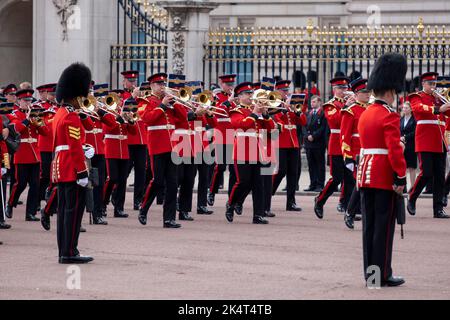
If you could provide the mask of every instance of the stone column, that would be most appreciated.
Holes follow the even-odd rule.
[[[109,68],[110,46],[116,42],[117,2],[109,0],[78,0],[74,1],[60,0],[34,0],[33,5],[33,84],[37,85],[57,81],[63,69],[73,62],[82,62],[91,68],[93,79],[98,82],[109,82]]]
[[[207,1],[209,0],[200,0],[182,1],[177,0],[173,1],[159,1],[157,4],[167,10],[169,15],[168,52],[168,64],[170,73],[179,74],[185,74],[188,80],[203,80],[203,67],[204,45],[207,40],[207,34],[209,30],[210,22],[209,13],[213,10],[218,7],[218,3]]]

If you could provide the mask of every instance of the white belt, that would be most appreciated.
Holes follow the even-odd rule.
[[[112,139],[121,140],[125,140],[127,139],[127,135],[118,135],[106,134],[105,137],[105,139]]]
[[[199,127],[195,128],[195,131],[198,132],[202,132],[206,131],[206,128],[204,127]]]
[[[329,131],[333,134],[340,134],[341,132],[341,130],[339,129],[332,129]]]
[[[98,134],[103,132],[103,129],[94,129],[91,131],[86,131],[86,134]]]
[[[218,117],[217,122],[230,122],[231,124],[231,118],[219,118]]]
[[[237,132],[236,135],[238,137],[256,137],[254,138],[262,137],[262,135],[255,132]]]
[[[195,135],[195,131],[193,131],[189,129],[178,129],[174,131],[175,134],[184,135]]]
[[[353,134],[352,137],[360,138],[360,135],[358,134]]]
[[[25,139],[21,139],[21,143],[30,143],[28,144],[37,143],[38,141],[38,140],[34,138],[27,138]]]
[[[162,125],[158,126],[151,126],[147,127],[148,132],[149,131],[166,130],[174,130],[175,128],[175,126],[173,125]]]
[[[69,145],[60,145],[62,146],[57,146],[55,149],[55,153],[61,152],[62,151],[68,151],[69,149]]]
[[[445,122],[437,120],[421,120],[417,121],[418,126],[419,125],[422,124],[432,124],[445,126],[446,125]]]
[[[296,129],[296,126],[294,125],[284,125],[284,128],[287,130],[292,130]]]
[[[372,148],[370,149],[361,149],[361,154],[364,155],[388,155],[388,149],[382,149]]]

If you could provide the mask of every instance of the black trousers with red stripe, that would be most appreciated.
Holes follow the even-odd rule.
[[[49,193],[49,197],[44,208],[44,214],[48,216],[50,216],[56,213],[57,213],[58,205],[58,190],[57,185],[51,184],[49,187],[50,192]]]
[[[183,159],[183,163],[177,166],[177,179],[179,190],[179,194],[178,203],[180,212],[186,212],[188,213],[192,211],[192,207],[193,189],[194,188],[196,172],[197,168],[194,162],[194,157],[189,159]]]
[[[41,152],[41,171],[40,175],[39,194],[39,201],[45,200],[45,197],[47,189],[50,183],[50,177],[51,163],[53,159],[53,153],[49,152]]]
[[[159,192],[163,191],[165,187],[165,191],[163,213],[164,222],[165,221],[175,220],[176,216],[177,181],[177,166],[172,160],[172,153],[171,152],[155,155],[150,155],[151,165],[153,178],[148,187],[141,206],[142,213],[146,215]]]
[[[210,167],[208,164],[203,161],[201,162],[203,163],[197,164],[198,178],[197,199],[197,207],[206,207],[207,205],[207,197],[208,187],[210,184],[210,174],[209,176]]]
[[[211,193],[216,194],[218,193],[220,184],[224,181],[223,177],[228,165],[229,174],[228,195],[230,196],[231,192],[236,181],[236,175],[235,170],[232,159],[233,153],[233,145],[214,144],[217,162],[215,166],[213,176],[211,180],[210,191]]]
[[[36,210],[38,205],[39,199],[39,187],[40,167],[40,163],[34,163],[32,164],[19,164],[15,165],[16,182],[13,187],[9,201],[9,205],[14,208],[17,207],[18,202],[20,196],[29,184],[26,206],[26,215],[28,216],[32,215],[32,216],[36,215]]]
[[[254,217],[259,216],[264,216],[264,197],[263,184],[261,170],[262,165],[259,163],[248,163],[242,164],[235,164],[235,171],[237,180],[232,191],[228,202],[230,206],[234,207],[238,204],[243,204],[244,201],[249,192],[252,192],[253,208],[253,213]]]
[[[344,185],[343,192],[343,197],[340,201],[344,207],[344,208],[348,208],[348,205],[356,184],[355,174],[356,170],[357,170],[355,165],[355,171],[351,171],[346,167],[344,162],[344,174],[343,187]]]
[[[330,196],[334,193],[338,186],[342,183],[344,176],[344,171],[345,165],[342,156],[330,156],[330,169],[331,177],[318,197],[318,204],[324,205]]]
[[[434,212],[443,209],[443,202],[445,179],[445,174],[446,154],[442,152],[443,153],[420,152],[422,153],[418,153],[420,168],[420,172],[409,195],[409,200],[415,203],[417,199],[429,181],[433,181],[433,208]]]
[[[76,184],[76,182],[71,182],[69,183],[59,183],[57,187],[58,191],[58,208],[57,231],[57,236],[59,253],[59,257],[69,257],[79,255],[78,244],[81,223],[85,206],[86,189]]]
[[[296,204],[295,196],[297,184],[298,167],[298,163],[300,158],[300,149],[296,148],[281,148],[279,150],[278,169],[278,173],[274,176],[273,181],[273,194],[274,196],[284,177],[286,177],[287,183],[287,205]]]
[[[387,280],[392,274],[392,266],[391,268],[393,241],[395,228],[395,220],[396,220],[394,207],[396,194],[392,191],[377,189],[362,188],[361,191],[361,202],[363,230],[363,248],[364,270],[365,279],[367,280],[371,273],[368,274],[368,267],[373,266],[379,267],[381,272],[381,281]]]
[[[107,171],[108,177],[104,189],[104,194],[103,201],[104,205],[107,205],[111,196],[114,206],[115,211],[123,211],[124,207],[126,191],[126,187],[128,172],[128,159],[106,159],[107,163]]]
[[[144,196],[145,191],[146,177],[145,171],[146,167],[147,157],[147,145],[128,145],[130,158],[129,163],[129,170],[128,175],[130,174],[132,169],[134,168],[134,196],[133,198],[134,204],[140,204]]]

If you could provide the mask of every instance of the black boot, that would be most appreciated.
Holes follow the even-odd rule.
[[[38,222],[41,220],[35,216],[31,215],[27,215],[25,220],[28,222]]]
[[[300,212],[303,210],[294,203],[289,203],[288,205],[287,203],[286,211],[295,212]]]
[[[265,211],[264,216],[265,217],[269,218],[273,218],[277,216],[269,210],[267,211]]]
[[[209,210],[206,206],[201,206],[197,208],[197,214],[202,215],[209,215],[213,214],[213,211]]]
[[[6,230],[11,229],[11,225],[7,224],[4,222],[0,222],[0,229],[2,230]]]
[[[439,219],[448,219],[450,218],[449,214],[448,216],[443,209],[439,209],[434,212],[434,218]]]
[[[235,207],[235,213],[240,216],[241,214],[242,216],[243,210],[243,205],[241,204],[237,204]]]
[[[13,215],[13,209],[9,204],[6,206],[6,210],[5,214],[8,219],[12,219]]]
[[[213,193],[208,192],[207,201],[208,205],[210,206],[214,206],[215,200],[215,194]]]
[[[354,218],[351,214],[347,213],[346,212],[344,219],[345,225],[350,229],[354,229]]]
[[[174,220],[169,220],[164,222],[164,228],[173,228],[178,229],[176,228],[181,228],[181,225],[176,223]]]
[[[316,197],[315,200],[314,211],[318,219],[323,219],[324,214],[323,205],[318,203],[318,197]]]
[[[269,224],[269,221],[264,218],[261,216],[257,216],[253,218],[253,224]]]
[[[341,213],[344,213],[346,210],[344,206],[340,201],[337,207],[337,211]]]
[[[96,225],[108,225],[108,223],[101,215],[100,217],[96,216],[94,217],[93,218],[93,224]]]
[[[190,216],[188,212],[181,212],[180,210],[179,215],[179,220],[182,221],[194,221],[194,219]]]
[[[234,213],[235,209],[234,206],[232,206],[227,203],[226,208],[226,213],[225,215],[228,222],[232,223],[234,219]]]
[[[127,218],[130,216],[127,214],[122,210],[115,209],[114,213],[114,217],[117,218]]]
[[[408,199],[407,204],[407,211],[408,211],[410,215],[414,216],[416,213],[416,206],[415,202],[413,202]]]
[[[41,224],[45,231],[50,231],[51,227],[50,216],[49,216],[45,214],[44,209],[42,209],[41,212]]]

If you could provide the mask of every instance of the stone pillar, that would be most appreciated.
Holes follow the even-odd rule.
[[[188,80],[203,80],[203,67],[204,45],[207,40],[207,34],[209,30],[210,22],[209,13],[213,10],[218,7],[218,3],[207,1],[209,0],[198,0],[182,1],[177,0],[173,1],[159,1],[157,4],[167,10],[169,15],[168,52],[168,64],[170,73],[179,74],[185,74]]]
[[[57,81],[63,69],[73,62],[82,62],[91,68],[93,79],[98,82],[109,82],[109,68],[110,46],[116,43],[117,1],[105,0],[78,0],[74,1],[60,0],[33,0],[33,84],[37,85]],[[67,32],[65,32],[65,18],[67,18]],[[74,6],[68,5],[75,2]]]

